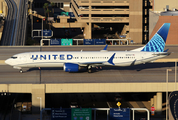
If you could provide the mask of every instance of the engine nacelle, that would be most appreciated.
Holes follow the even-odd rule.
[[[63,70],[66,72],[78,72],[79,70],[79,65],[78,64],[70,63],[65,63],[63,66]]]

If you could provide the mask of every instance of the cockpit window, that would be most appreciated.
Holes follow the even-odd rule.
[[[16,59],[18,58],[13,56],[10,58]]]

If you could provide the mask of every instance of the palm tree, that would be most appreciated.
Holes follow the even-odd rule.
[[[48,19],[49,17],[49,13],[51,12],[47,7],[46,13],[48,14]],[[50,24],[49,27],[50,29]]]
[[[46,6],[43,6],[44,12],[45,18],[46,16]]]
[[[45,15],[45,19],[46,17],[46,12],[47,14],[46,9],[48,9],[49,4],[48,3],[44,3],[43,10],[44,8]],[[46,24],[47,24],[47,20],[46,19]]]
[[[55,5],[55,3],[51,2],[51,5],[53,13],[54,15],[54,8],[53,8]]]
[[[49,4],[48,3],[44,3],[45,8],[48,9]]]

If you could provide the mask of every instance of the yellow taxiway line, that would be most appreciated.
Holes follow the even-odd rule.
[[[178,63],[178,59],[158,59],[153,62],[176,62],[177,61]]]
[[[5,60],[0,60],[0,65],[6,65]]]

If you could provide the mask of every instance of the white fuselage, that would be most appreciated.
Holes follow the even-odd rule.
[[[67,52],[29,52],[17,54],[10,58],[5,61],[8,64],[12,66],[14,66],[14,68],[29,67],[27,68],[38,67],[63,67],[64,63],[72,63],[77,64],[81,66],[86,66],[90,64],[92,66],[97,66],[97,63],[105,63],[103,64],[98,64],[98,66],[111,65],[113,64],[106,63],[115,52],[115,55],[113,61],[114,65],[112,66],[128,66],[140,64],[156,60],[157,59],[164,57],[168,55],[153,55],[154,53],[158,53],[156,52],[147,52],[127,51],[117,51],[97,52],[90,51],[82,52],[77,52],[69,51]]]

